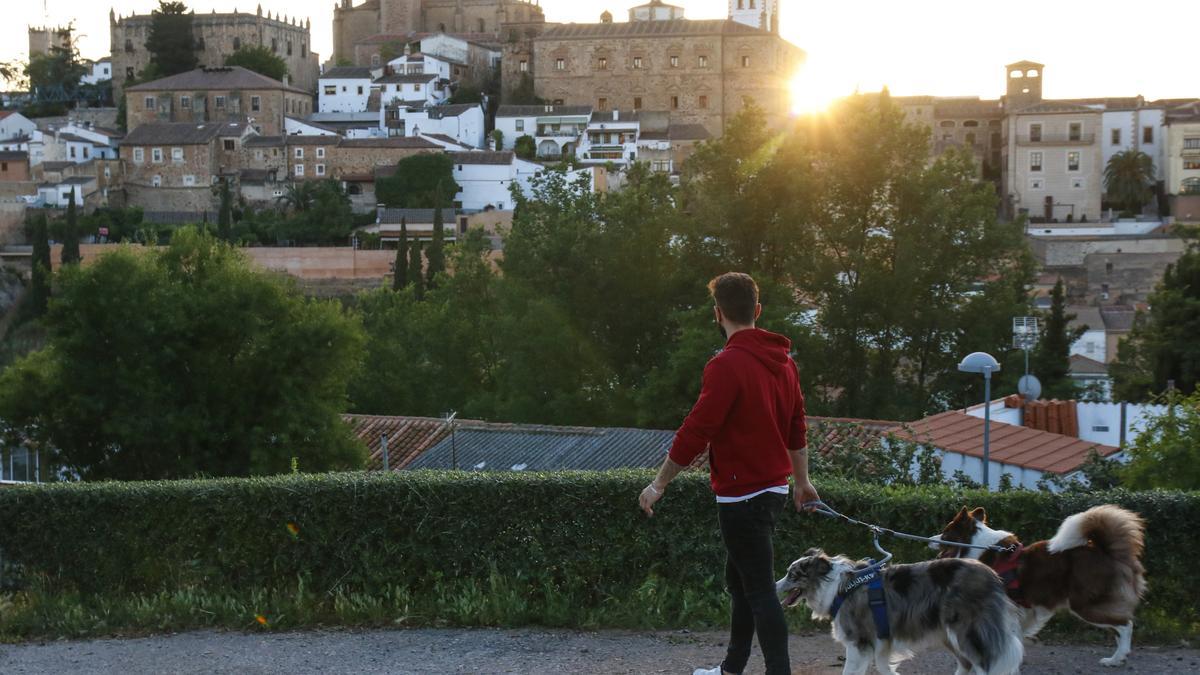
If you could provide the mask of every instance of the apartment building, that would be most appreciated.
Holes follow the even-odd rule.
[[[1189,223],[1200,223],[1200,101],[1171,108],[1165,115],[1166,148],[1165,153],[1165,188],[1171,213],[1178,221]]]

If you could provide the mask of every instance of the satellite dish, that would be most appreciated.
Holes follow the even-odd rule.
[[[1027,401],[1033,401],[1038,399],[1042,392],[1042,385],[1036,376],[1032,375],[1026,375],[1021,377],[1018,383],[1018,393],[1022,395]]]

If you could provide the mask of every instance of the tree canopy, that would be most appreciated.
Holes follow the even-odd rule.
[[[273,79],[283,81],[289,74],[287,65],[285,61],[265,46],[255,45],[250,46],[244,45],[225,58],[224,66],[239,66]]]
[[[1152,157],[1143,152],[1132,149],[1113,154],[1106,166],[1104,176],[1107,199],[1128,213],[1138,214],[1152,195],[1152,190],[1155,183],[1155,174]]]
[[[67,265],[58,276],[55,296],[45,320],[49,344],[0,373],[0,416],[17,436],[41,444],[53,463],[89,479],[144,479],[267,474],[289,471],[293,457],[305,471],[361,467],[365,454],[340,419],[348,382],[358,370],[363,339],[360,321],[335,303],[305,300],[275,276],[253,270],[240,252],[195,229],[183,229],[164,251],[129,248],[107,254],[87,266]]]
[[[377,180],[376,193],[379,202],[392,208],[424,208],[447,207],[462,188],[453,179],[454,164],[452,158],[446,153],[420,153],[398,161],[395,175]]]
[[[159,0],[159,5],[151,14],[151,22],[145,45],[151,56],[150,63],[145,72],[143,79],[151,77],[165,77],[193,70],[199,66],[198,51],[198,44],[193,32],[193,16],[184,2]]]

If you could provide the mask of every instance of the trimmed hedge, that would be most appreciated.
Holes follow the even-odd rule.
[[[501,586],[527,603],[521,621],[559,625],[573,620],[544,616],[541,609],[567,598],[590,614],[589,623],[604,625],[604,608],[633,598],[662,597],[652,623],[661,627],[688,625],[698,616],[721,616],[723,555],[711,495],[704,477],[688,474],[673,483],[651,520],[637,509],[637,495],[652,475],[644,470],[597,473],[410,472],[384,475],[358,473],[163,482],[55,484],[0,489],[0,550],[23,585],[81,597],[151,596],[185,591],[227,597],[293,593],[298,586],[318,594],[370,595],[384,592],[414,598],[470,587],[485,595]],[[1140,619],[1162,637],[1194,634],[1200,625],[1200,603],[1193,594],[1192,563],[1200,557],[1200,538],[1182,532],[1200,519],[1200,494],[1128,491],[1062,496],[1024,491],[988,494],[937,488],[890,488],[826,481],[818,484],[824,498],[845,514],[915,533],[935,533],[964,504],[987,507],[992,523],[1021,534],[1027,543],[1050,536],[1064,517],[1099,503],[1116,503],[1140,513],[1149,522],[1146,560],[1150,591]],[[810,545],[862,558],[874,554],[868,533],[818,516],[787,512],[776,538],[778,571]],[[900,563],[928,559],[932,552],[917,543],[885,541]],[[469,609],[453,619],[470,622]]]

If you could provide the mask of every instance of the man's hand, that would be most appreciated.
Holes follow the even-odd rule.
[[[641,493],[639,499],[639,505],[649,518],[654,515],[653,508],[654,504],[662,497],[666,487],[657,487],[654,483],[650,483]]]
[[[811,512],[815,510],[813,506],[806,506],[807,503],[820,501],[820,497],[815,488],[809,481],[795,482],[793,492],[793,496],[796,510]]]

